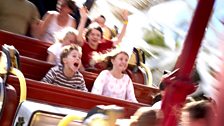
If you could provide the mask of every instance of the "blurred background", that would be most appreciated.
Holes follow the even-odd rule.
[[[109,27],[110,26],[115,25],[110,23],[115,23],[118,27],[121,27],[121,24],[119,20],[119,13],[121,9],[128,9],[130,13],[129,19],[129,23],[126,36],[124,40],[123,46],[126,48],[138,47],[144,50],[147,55],[146,64],[151,70],[153,75],[153,82],[156,86],[159,82],[164,70],[172,70],[175,64],[176,60],[178,56],[181,52],[182,46],[190,24],[195,9],[198,1],[196,0],[112,0],[114,1],[106,0],[96,0],[95,4],[92,9],[90,14],[93,18],[98,13],[105,15]],[[220,72],[219,65],[222,63],[220,59],[221,55],[221,50],[219,50],[220,45],[224,40],[224,11],[220,9],[224,6],[224,2],[221,0],[216,0],[213,13],[212,15],[205,34],[201,48],[196,61],[196,68],[201,79],[200,84],[199,90],[202,90],[212,97],[213,84],[215,83],[214,77],[215,73]]]
[[[93,19],[100,15],[104,15],[106,19],[106,25],[113,29],[114,25],[118,27],[118,31],[122,28],[121,14],[123,9],[127,9],[130,14],[129,18],[129,22],[126,34],[124,40],[121,45],[121,47],[126,49],[127,51],[131,53],[133,47],[141,48],[145,52],[146,56],[146,64],[152,72],[153,76],[153,83],[156,87],[158,85],[164,70],[172,70],[174,66],[178,56],[181,52],[182,46],[186,36],[192,17],[194,13],[198,0],[95,0],[94,4],[89,12],[89,18]],[[204,37],[202,45],[200,49],[195,65],[200,78],[200,82],[199,90],[203,91],[208,95],[212,97],[213,84],[215,83],[215,74],[220,71],[219,66],[222,62],[220,59],[222,51],[219,48],[222,44],[224,40],[224,11],[220,9],[224,6],[223,0],[216,0],[213,12],[208,25],[206,29],[206,33]],[[77,5],[77,6],[81,7],[86,0],[75,0]],[[46,6],[48,3],[49,5],[57,1],[53,0],[44,0]],[[48,10],[55,8],[49,6]],[[33,2],[37,2],[37,0],[33,0]]]

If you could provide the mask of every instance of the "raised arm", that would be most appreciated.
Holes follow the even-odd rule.
[[[81,17],[80,22],[78,27],[78,31],[79,33],[77,38],[78,44],[79,42],[82,47],[84,43],[83,35],[83,32],[85,28],[85,26],[87,19],[87,11],[86,7],[84,7],[80,8],[79,12],[80,10],[80,15]]]
[[[123,22],[123,26],[121,32],[118,36],[117,42],[116,40],[114,44],[116,46],[117,44],[118,46],[119,42],[120,44],[126,32],[126,30],[128,22],[128,11],[126,10],[124,10],[122,14]]]

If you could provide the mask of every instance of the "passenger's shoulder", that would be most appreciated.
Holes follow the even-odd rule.
[[[131,79],[128,74],[124,74],[123,78],[124,78],[128,80],[130,79],[131,81]]]
[[[27,6],[36,8],[36,5],[31,2],[27,0],[24,0],[24,4]]]
[[[76,72],[78,76],[83,77],[83,74],[79,71]]]
[[[59,71],[63,71],[61,70],[63,69],[61,65],[57,65],[51,68],[51,70],[55,72]]]
[[[99,73],[102,74],[110,74],[110,71],[108,70],[103,70]]]
[[[52,16],[60,14],[56,11],[47,11],[46,15],[47,14]]]

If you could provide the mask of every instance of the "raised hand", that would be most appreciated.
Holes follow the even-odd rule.
[[[79,10],[81,18],[82,18],[86,19],[88,16],[88,11],[86,7],[84,6],[79,9]]]
[[[123,10],[121,15],[123,20],[124,21],[128,21],[128,17],[129,13],[128,10]]]

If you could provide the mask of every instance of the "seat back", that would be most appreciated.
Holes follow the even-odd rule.
[[[140,107],[147,106],[146,104],[138,103],[134,103],[122,100],[112,98],[99,95],[91,94],[93,93],[84,92],[64,87],[57,86],[29,79],[26,79],[27,85],[27,99],[30,100],[44,103],[52,105],[65,107],[72,108],[76,109],[79,108],[79,110],[88,111],[97,105],[108,105],[115,104],[117,105],[125,108],[125,117],[129,117],[134,114],[136,110]],[[19,83],[17,79],[13,76],[10,75],[8,79],[8,83],[12,84],[16,91],[19,91]]]
[[[10,55],[8,51],[3,48],[3,52],[0,52],[0,76],[1,74],[0,81],[0,96],[1,102],[0,100],[1,105],[0,112],[1,113],[0,118],[0,125],[4,126],[8,126],[12,125],[12,122],[18,106],[19,104],[19,99],[17,95],[16,91],[11,85],[7,84],[6,83],[8,75],[8,73],[10,69],[12,63],[11,63],[10,59]],[[3,76],[3,80],[2,78]]]
[[[24,36],[9,32],[1,30],[0,31],[0,45],[9,44],[7,45],[12,45],[19,51],[20,55],[26,56],[29,57],[36,59],[43,60],[45,61],[47,58],[47,49],[51,44],[46,42],[35,39],[28,37]]]
[[[134,83],[135,82],[136,82],[144,84],[150,86],[152,86],[152,74],[150,68],[145,65],[145,54],[143,50],[138,48],[137,50],[137,48],[133,48],[133,52],[130,58],[129,62],[129,66],[127,70],[128,75],[130,76]]]

